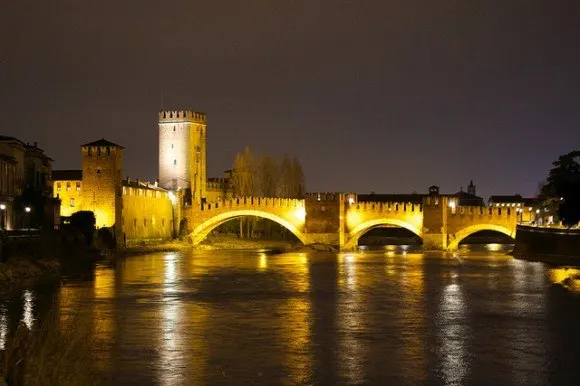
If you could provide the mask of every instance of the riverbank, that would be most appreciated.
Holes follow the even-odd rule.
[[[43,276],[52,275],[57,275],[60,273],[61,265],[59,259],[53,258],[43,258],[35,259],[24,257],[13,257],[4,262],[0,262],[0,283],[7,285],[15,285],[29,279],[35,279]]]
[[[258,249],[274,250],[289,251],[294,249],[298,246],[290,241],[278,240],[256,239],[240,239],[234,236],[228,235],[211,235],[194,248],[198,250],[221,250],[225,249],[234,250],[260,250]]]

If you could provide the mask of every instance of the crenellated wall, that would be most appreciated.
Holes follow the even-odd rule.
[[[198,209],[192,208],[184,212],[189,227],[192,231],[191,235],[194,246],[200,242],[214,229],[220,225],[234,218],[242,216],[255,216],[269,219],[280,224],[285,227],[295,235],[298,239],[307,244],[306,238],[304,234],[305,213],[304,200],[295,199],[252,197],[237,198],[227,199],[221,202],[207,203],[200,205]]]
[[[123,241],[128,245],[150,241],[161,241],[173,238],[174,214],[174,210],[171,199],[167,191],[160,189],[155,186],[150,187],[138,185],[134,183],[130,186],[123,186],[122,205],[122,227]]]
[[[447,197],[428,197],[420,204],[409,202],[357,202],[356,195],[339,193],[308,193],[304,200],[253,197],[229,199],[222,202],[201,205],[199,209],[191,208],[187,216],[194,244],[201,242],[212,229],[235,217],[244,216],[255,216],[268,218],[286,227],[292,232],[305,244],[322,243],[336,245],[344,249],[350,249],[356,247],[360,237],[372,228],[387,225],[396,225],[409,230],[422,238],[426,249],[455,250],[462,239],[480,230],[494,230],[514,237],[517,218],[515,210],[503,208],[473,207],[458,207]]]

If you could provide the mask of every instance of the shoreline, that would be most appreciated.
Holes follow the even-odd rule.
[[[12,257],[0,263],[0,283],[4,284],[3,290],[10,289],[20,286],[30,280],[39,280],[45,277],[53,276],[60,277],[61,271],[61,263],[60,259],[52,257],[35,258],[23,257]]]

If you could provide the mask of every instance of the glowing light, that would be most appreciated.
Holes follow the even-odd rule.
[[[168,194],[170,200],[172,204],[176,204],[177,200],[177,199],[175,195],[172,191],[169,191]]]
[[[7,207],[3,204],[0,204],[0,210],[5,210],[6,208]]]
[[[349,204],[351,205],[355,203],[354,197],[353,196],[349,196],[348,201]]]
[[[25,208],[25,212],[28,213],[30,213],[31,209],[29,206],[26,206]]]
[[[502,244],[495,243],[491,243],[486,245],[486,249],[490,251],[495,252],[500,251],[502,248]]]
[[[306,215],[306,211],[304,207],[297,207],[294,214],[296,218],[302,222],[306,221],[305,220]]]
[[[455,209],[456,205],[455,201],[449,201],[449,204],[448,204],[451,209]]]

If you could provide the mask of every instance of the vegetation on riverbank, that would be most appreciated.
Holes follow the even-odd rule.
[[[99,377],[94,368],[95,360],[93,353],[97,346],[95,326],[98,326],[98,321],[93,320],[90,314],[82,315],[82,311],[76,311],[75,314],[63,316],[55,313],[48,315],[39,326],[28,326],[22,321],[15,331],[7,337],[5,345],[0,353],[0,385],[3,379],[7,385],[86,385],[106,384]]]
[[[26,257],[13,257],[4,262],[0,262],[0,282],[13,282],[41,276],[49,274],[58,274],[60,271],[60,263],[58,259],[52,258],[33,259]]]

